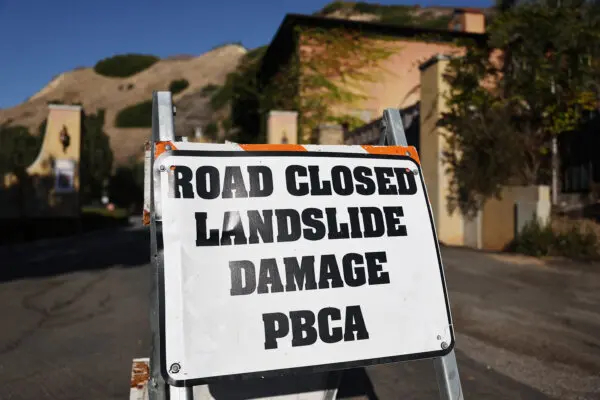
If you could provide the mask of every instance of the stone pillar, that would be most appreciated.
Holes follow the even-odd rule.
[[[81,148],[82,114],[82,106],[58,105],[50,104],[44,138],[40,151],[36,159],[26,170],[30,179],[29,185],[34,185],[26,200],[26,212],[29,217],[41,217],[78,218],[80,213],[79,196],[80,183],[79,179]],[[23,186],[27,182],[21,182]]]
[[[341,125],[333,124],[323,124],[318,127],[318,145],[340,145],[344,144],[344,131]]]
[[[273,110],[269,112],[267,122],[267,144],[298,144],[298,122],[297,124],[298,115],[296,111],[287,111]]]
[[[440,133],[444,132],[436,125],[446,109],[444,94],[448,89],[448,85],[444,80],[443,75],[448,64],[449,58],[438,54],[421,65],[420,124],[420,157],[425,181],[430,201],[439,240],[445,244],[456,245],[464,245],[464,234],[465,226],[463,216],[457,211],[449,214],[447,198],[450,190],[450,177],[446,172],[442,160],[442,155],[447,142]]]

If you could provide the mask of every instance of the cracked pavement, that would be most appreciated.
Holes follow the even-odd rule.
[[[3,306],[0,334],[0,399],[12,400],[29,399],[127,399],[132,358],[148,356],[150,343],[148,316],[150,280],[148,231],[138,226],[116,231],[98,232],[78,237],[0,248],[0,302]],[[564,260],[542,261],[525,257],[487,253],[455,248],[443,248],[442,252],[456,333],[456,351],[465,399],[600,399],[600,264],[582,264]],[[406,363],[381,365],[346,371],[342,379],[338,399],[439,399],[433,365],[430,359]]]

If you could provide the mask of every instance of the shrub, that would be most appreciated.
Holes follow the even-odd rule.
[[[537,221],[533,221],[527,224],[522,230],[515,241],[515,251],[521,253],[537,257],[550,255],[567,257],[577,259],[600,259],[600,227],[596,226],[590,222],[586,224],[585,221],[577,221],[565,219],[554,219],[550,224],[542,225]]]
[[[175,80],[171,82],[169,86],[169,90],[172,94],[176,94],[179,93],[184,90],[189,86],[189,82],[185,79],[178,79],[180,80]]]
[[[525,225],[515,241],[515,250],[516,252],[537,257],[546,256],[551,254],[552,247],[555,240],[554,234],[551,225],[543,225],[537,220],[533,220]]]
[[[215,139],[217,135],[218,131],[218,127],[216,123],[214,122],[212,122],[208,124],[203,131],[204,134],[208,137],[212,139]]]
[[[125,108],[119,111],[115,119],[115,126],[121,128],[147,128],[152,126],[152,100],[148,100]]]
[[[148,68],[157,62],[159,58],[153,55],[131,54],[126,54],[122,55],[118,55],[100,60],[94,67],[94,71],[99,74],[108,77],[127,77],[132,76]]]
[[[206,97],[210,96],[220,88],[220,86],[213,84],[208,84],[204,86],[203,86],[200,92],[202,97]]]

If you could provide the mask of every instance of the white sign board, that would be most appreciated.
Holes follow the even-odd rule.
[[[290,152],[198,151],[185,150],[159,156],[154,169],[159,174],[164,248],[164,271],[162,317],[163,373],[172,385],[193,385],[231,375],[266,375],[288,371],[339,369],[384,362],[443,356],[452,350],[454,341],[443,274],[431,213],[418,163],[405,156],[356,153]]]
[[[69,193],[74,191],[75,165],[75,161],[68,159],[57,159],[54,166],[55,180],[55,184],[54,188],[56,193]]]

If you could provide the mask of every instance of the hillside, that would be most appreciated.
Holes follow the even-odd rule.
[[[185,80],[190,84],[180,92],[173,96],[178,108],[176,119],[176,130],[179,135],[190,135],[196,126],[204,128],[219,117],[212,112],[208,106],[209,96],[204,95],[202,89],[211,85],[222,85],[228,73],[234,71],[246,49],[239,45],[225,45],[196,57],[179,56],[157,61],[147,69],[128,77],[123,78],[102,76],[92,68],[81,68],[61,74],[25,102],[9,109],[0,109],[0,124],[22,125],[28,128],[31,133],[37,133],[39,126],[47,116],[47,104],[51,102],[70,104],[82,104],[86,113],[94,113],[99,109],[106,109],[106,114],[104,131],[109,135],[116,163],[121,164],[125,162],[132,156],[139,156],[144,142],[150,133],[150,128],[115,128],[115,119],[120,110],[150,100],[154,90],[168,90],[172,81]]]

